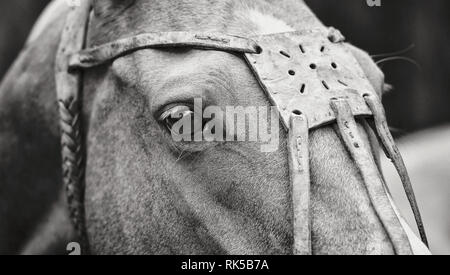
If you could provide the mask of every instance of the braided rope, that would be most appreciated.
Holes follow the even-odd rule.
[[[86,230],[85,221],[84,198],[84,163],[81,130],[81,121],[78,101],[72,98],[58,101],[60,117],[61,139],[63,181],[65,189],[70,216],[85,253],[89,252],[89,247]]]
[[[80,5],[76,7],[72,7],[67,16],[64,29],[61,34],[60,43],[56,56],[55,63],[55,77],[60,119],[62,167],[62,176],[68,207],[70,218],[83,254],[89,254],[90,250],[86,227],[84,203],[85,182],[84,181],[84,167],[85,163],[84,158],[85,151],[83,141],[81,106],[78,98],[81,98],[82,72],[75,70],[70,70],[68,62],[71,55],[80,51],[84,48],[86,37],[86,33],[92,6],[91,0],[80,1]]]

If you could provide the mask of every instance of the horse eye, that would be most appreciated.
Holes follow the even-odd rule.
[[[184,119],[190,119],[191,122],[190,133],[183,133],[184,135],[188,134],[192,135],[198,131],[201,131],[203,128],[203,123],[194,123],[195,118],[193,108],[189,106],[183,105],[179,105],[177,106],[173,106],[169,108],[160,115],[159,119],[158,119],[160,123],[164,124],[167,129],[171,132],[174,124]],[[195,127],[200,128],[196,129]]]
[[[165,124],[168,129],[171,130],[172,126],[177,122],[186,116],[193,114],[193,112],[190,107],[181,105],[180,106],[170,107],[172,108],[168,109],[161,114],[159,118],[159,121]]]

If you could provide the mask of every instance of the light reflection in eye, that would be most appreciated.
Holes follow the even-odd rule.
[[[188,132],[184,132],[186,129],[183,129],[183,133],[180,133],[185,136],[189,135],[193,136],[196,133],[202,130],[204,126],[204,122],[199,123],[195,123],[195,119],[194,112],[191,107],[184,105],[179,105],[171,108],[161,114],[159,118],[160,123],[163,123],[168,130],[172,133],[172,129],[175,123],[185,119],[189,120],[191,123],[190,129],[187,129]]]

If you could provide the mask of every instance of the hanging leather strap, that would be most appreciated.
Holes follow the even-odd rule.
[[[350,106],[345,99],[336,99],[331,101],[331,106],[336,115],[338,131],[345,145],[359,170],[368,191],[368,194],[381,222],[383,225],[394,247],[396,254],[401,255],[412,255],[412,250],[408,238],[390,203],[389,199],[384,188],[384,184],[383,180],[370,151],[360,134],[355,120],[351,110]]]
[[[373,114],[373,118],[375,127],[374,127],[378,137],[388,158],[392,161],[401,179],[406,195],[408,199],[416,221],[420,236],[425,245],[428,247],[428,241],[418,205],[408,173],[402,157],[398,148],[396,145],[387,125],[385,113],[380,102],[372,96],[366,96],[365,99]]]
[[[293,255],[312,255],[311,232],[311,212],[310,201],[311,193],[309,157],[309,130],[307,117],[300,113],[292,113],[290,121],[290,127],[288,140],[289,158],[289,165],[291,181],[293,216],[294,238]]]

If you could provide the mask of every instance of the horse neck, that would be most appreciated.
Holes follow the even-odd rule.
[[[57,199],[61,189],[61,167],[57,105],[53,71],[54,57],[62,28],[62,22],[63,16],[60,16],[61,22],[48,26],[35,42],[31,42],[24,49],[5,77],[0,88],[0,151],[2,156],[0,160],[1,187],[0,198],[0,218],[1,222],[0,231],[0,252],[5,253],[17,253],[24,241],[29,237]]]

